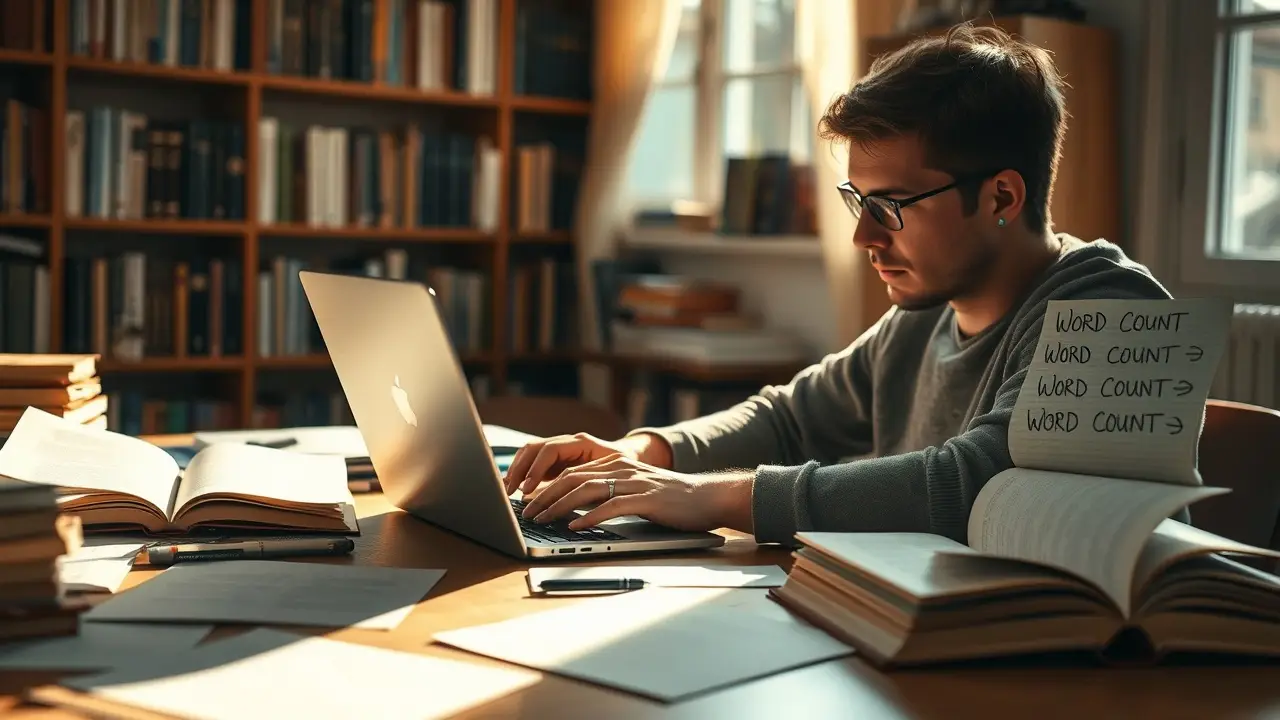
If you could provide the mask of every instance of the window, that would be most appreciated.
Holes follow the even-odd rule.
[[[1169,156],[1163,163],[1178,179],[1158,212],[1174,211],[1173,237],[1180,243],[1177,277],[1184,285],[1244,298],[1250,296],[1280,302],[1280,0],[1180,0],[1170,3],[1163,54],[1165,85],[1175,99],[1151,116],[1163,115],[1174,142],[1163,151]]]
[[[814,145],[814,128],[803,90],[801,70],[796,60],[795,0],[684,0],[679,30],[665,74],[658,81],[646,105],[628,169],[627,196],[631,209],[668,209],[674,201],[691,200],[718,208],[723,192],[725,162],[729,158],[782,154],[797,163],[808,163]]]

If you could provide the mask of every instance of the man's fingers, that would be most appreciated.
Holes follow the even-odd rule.
[[[533,515],[535,522],[543,523],[559,519],[586,505],[606,502],[609,498],[609,483],[613,483],[615,496],[646,491],[649,487],[643,481],[629,477],[629,473],[616,471],[604,471],[579,474],[576,470],[573,476],[586,478],[576,486],[552,502],[543,510]]]
[[[587,470],[576,469],[565,473],[538,490],[528,501],[523,510],[522,515],[527,518],[535,518],[552,504],[581,484],[597,477],[601,477],[609,473]]]
[[[551,439],[542,445],[531,459],[526,472],[520,478],[520,487],[523,493],[529,493],[552,474],[552,470],[559,464],[582,456],[586,450],[585,441],[572,437]]]
[[[618,495],[569,522],[568,527],[573,530],[580,530],[596,526],[610,519],[629,515],[644,516],[651,497],[647,491],[634,494]]]

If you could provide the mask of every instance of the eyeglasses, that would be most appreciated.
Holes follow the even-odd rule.
[[[897,231],[903,229],[902,209],[923,200],[963,185],[989,178],[994,172],[983,173],[963,176],[948,184],[926,192],[901,200],[875,195],[864,195],[848,181],[839,184],[838,188],[847,206],[855,219],[859,218],[864,207],[870,214],[872,218],[887,229]]]

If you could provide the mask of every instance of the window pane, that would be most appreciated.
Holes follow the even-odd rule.
[[[1233,36],[1233,56],[1237,62],[1229,93],[1228,136],[1224,157],[1222,234],[1218,254],[1227,256],[1280,258],[1280,26],[1269,26],[1240,31]]]
[[[724,53],[723,63],[725,71],[731,73],[748,71],[758,68],[785,65],[794,61],[795,17],[795,0],[725,0],[723,41]]]
[[[722,149],[724,157],[754,157],[766,154],[787,154],[797,163],[808,163],[812,151],[814,132],[801,81],[794,74],[786,74],[734,79],[726,81],[722,109],[723,114]]]
[[[656,87],[649,98],[641,120],[628,168],[628,197],[638,205],[661,205],[677,199],[690,199],[695,198],[693,184],[696,91],[693,86]]]
[[[1235,13],[1242,14],[1254,14],[1261,13],[1280,12],[1280,0],[1237,0],[1236,6],[1233,9]]]
[[[700,45],[701,9],[701,0],[683,0],[683,8],[678,31],[664,77],[667,81],[684,82],[691,81],[696,70]]]

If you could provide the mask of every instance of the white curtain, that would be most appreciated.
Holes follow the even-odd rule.
[[[620,204],[628,161],[644,106],[656,78],[662,77],[676,38],[681,12],[681,0],[597,0],[595,7],[595,87],[585,169],[581,180],[575,223],[578,253],[579,318],[584,349],[601,349],[591,265],[595,260],[615,257]],[[585,399],[604,404],[608,399],[608,374],[604,368],[584,366],[582,395]]]
[[[847,178],[847,152],[818,140],[813,160],[816,177],[815,212],[835,325],[834,337],[837,347],[843,347],[854,340],[861,330],[863,295],[859,286],[865,256],[852,245],[853,220],[835,187]],[[816,135],[816,123],[832,99],[851,88],[858,59],[855,0],[797,0],[797,54],[803,73],[804,84]]]

